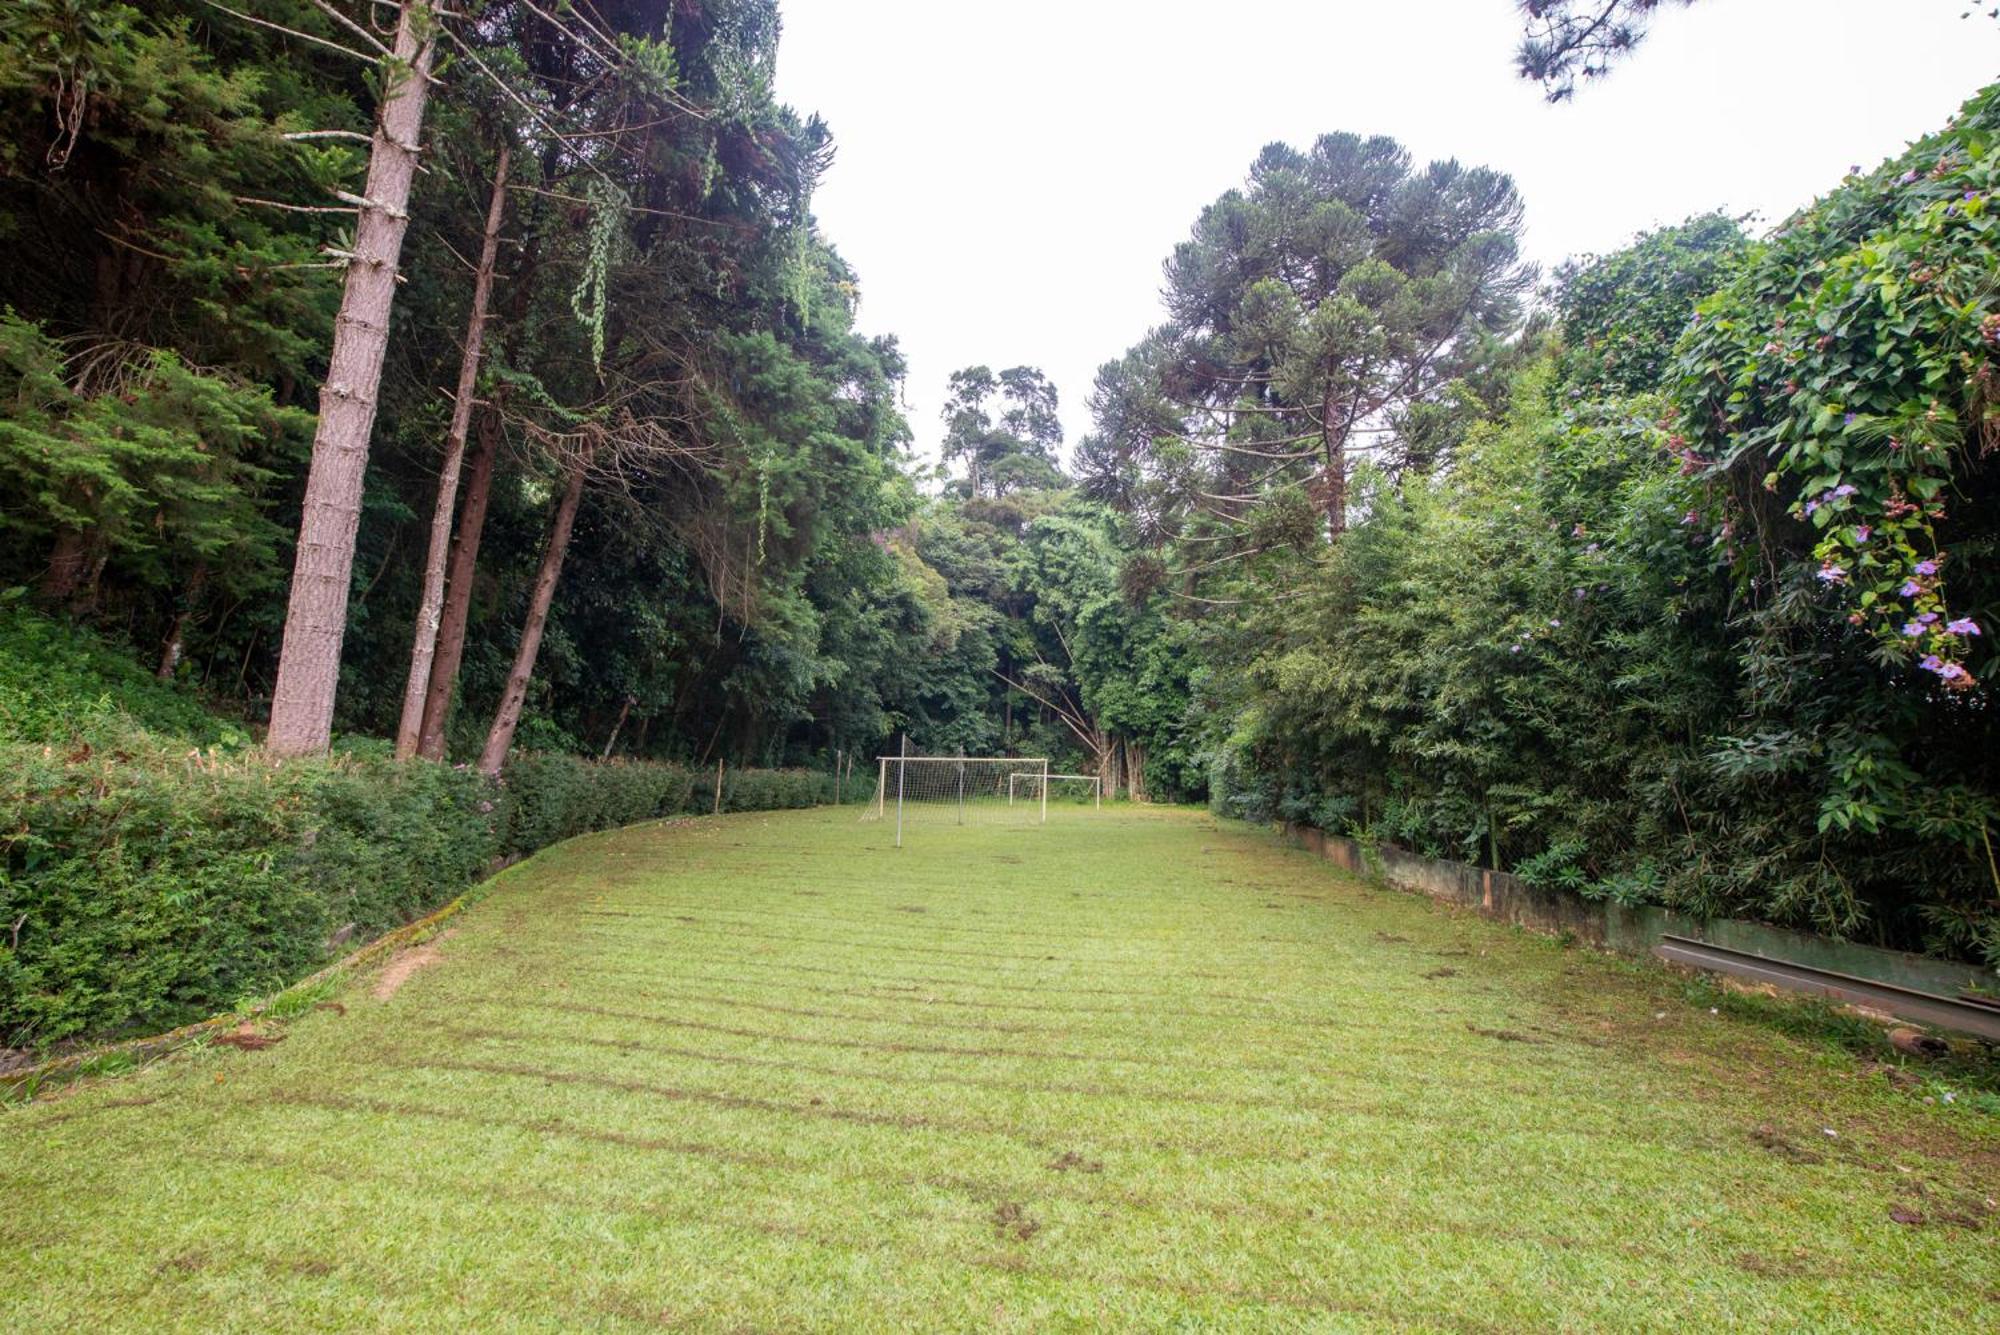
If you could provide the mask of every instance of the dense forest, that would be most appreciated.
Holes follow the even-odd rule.
[[[1394,141],[1339,133],[1263,150],[1165,260],[1160,322],[1099,372],[1086,435],[1065,441],[1055,387],[1035,366],[962,368],[949,379],[941,461],[912,449],[897,342],[856,332],[859,280],[812,219],[813,187],[836,160],[832,131],[773,96],[779,20],[774,0],[489,0],[481,5],[159,2],[14,4],[0,37],[0,598],[0,731],[47,762],[83,725],[47,695],[61,656],[121,656],[156,679],[133,727],[244,757],[383,752],[500,774],[521,754],[823,770],[882,750],[1049,755],[1136,800],[1196,801],[1506,868],[1586,896],[1737,915],[2000,964],[2000,741],[1989,688],[1995,608],[2000,90],[1894,160],[1854,172],[1765,236],[1705,214],[1540,275],[1519,258],[1525,204],[1500,164],[1420,163]],[[1564,94],[1605,59],[1554,49],[1523,68]],[[10,816],[9,887],[42,855]]]

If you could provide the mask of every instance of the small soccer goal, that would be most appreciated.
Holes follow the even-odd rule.
[[[1015,773],[1008,776],[1009,803],[1039,802],[1045,793],[1050,803],[1090,806],[1101,809],[1102,777],[1096,775],[1049,773],[1045,775]]]
[[[898,848],[907,827],[1045,823],[1047,816],[1048,762],[1045,757],[1021,758],[897,755],[878,758],[878,790],[868,818],[894,821]]]

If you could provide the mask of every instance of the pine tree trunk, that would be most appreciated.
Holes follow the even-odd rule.
[[[518,726],[546,622],[578,509],[590,457],[588,453],[572,467],[568,484],[558,508],[533,590],[520,644],[477,768],[483,773],[497,777],[505,761]]]
[[[499,153],[474,286],[453,411],[437,491],[403,706],[395,744],[395,758],[405,760],[418,753],[439,628],[454,507],[473,405],[497,253],[511,149],[504,143]]]
[[[444,760],[446,730],[462,658],[479,551],[501,435],[501,423],[496,411],[483,414],[466,481],[466,494],[450,553],[446,590],[425,699],[418,754],[430,760]]]
[[[428,90],[436,19],[429,0],[402,0],[392,58],[382,64],[384,91],[332,346],[310,464],[267,743],[276,757],[323,753],[330,738],[365,471]]]

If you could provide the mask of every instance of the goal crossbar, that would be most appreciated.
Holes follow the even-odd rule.
[[[1048,784],[1063,781],[1089,783],[1094,806],[1101,809],[1102,779],[1101,775],[1050,772],[1045,774],[1029,773],[1025,774],[1019,773],[1010,774],[1008,778],[1009,791],[1008,798],[1010,805],[1015,801],[1017,786],[1025,779],[1040,785],[1041,795],[1045,802]]]

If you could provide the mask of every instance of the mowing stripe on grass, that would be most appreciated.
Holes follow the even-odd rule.
[[[384,999],[357,978],[335,1012],[303,1015],[263,1052],[199,1051],[0,1116],[0,1306],[14,1322],[94,1328],[838,1329],[1984,1329],[2000,1321],[2000,1126],[1960,1108],[1925,1103],[1841,1054],[1708,1014],[1662,971],[1572,950],[1361,882],[1262,834],[1185,812],[1121,808],[1022,831],[917,828],[900,851],[850,811],[757,814],[607,833],[549,849],[461,919],[433,962]]]

